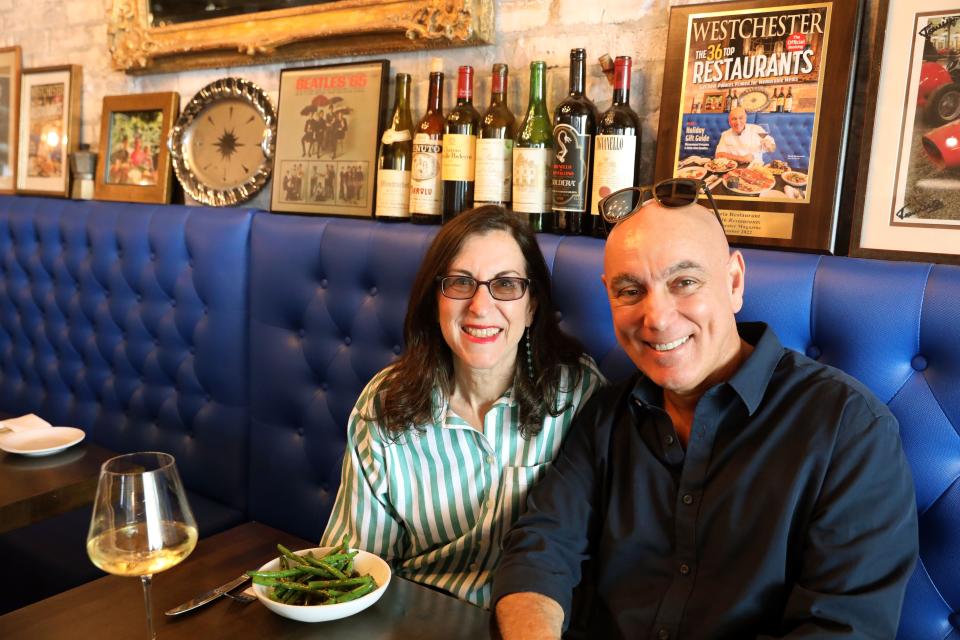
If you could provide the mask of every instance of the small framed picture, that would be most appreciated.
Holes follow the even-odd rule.
[[[389,63],[385,60],[281,70],[280,78],[277,141],[270,208],[274,211],[330,215],[371,216],[374,208],[377,149],[383,127],[381,116],[386,100]]]
[[[68,197],[70,183],[69,154],[77,150],[79,142],[80,120],[80,102],[82,71],[80,65],[65,65],[50,67],[25,69],[21,74],[19,136],[16,181],[18,193]]]
[[[702,112],[707,113],[720,113],[724,112],[724,104],[725,94],[722,92],[704,92],[703,97]]]
[[[178,116],[179,96],[175,91],[134,95],[104,96],[102,109],[100,143],[95,181],[95,198],[102,200],[161,203],[169,203],[171,194],[171,162],[166,142],[172,124]]]
[[[0,193],[13,193],[16,187],[17,145],[21,59],[21,50],[19,46],[0,48]]]

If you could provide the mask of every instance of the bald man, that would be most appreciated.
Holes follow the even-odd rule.
[[[596,395],[582,411],[553,467],[529,494],[527,510],[506,537],[493,592],[497,622],[504,639],[557,638],[570,623],[574,586],[580,586],[575,627],[589,638],[721,639],[772,638],[895,638],[904,590],[916,559],[918,540],[913,484],[898,436],[898,424],[885,405],[853,378],[784,347],[766,324],[736,324],[745,289],[745,263],[740,251],[730,251],[718,220],[704,207],[664,208],[650,201],[612,230],[606,245],[603,280],[610,302],[616,338],[640,371],[631,379]]]
[[[747,112],[741,107],[735,107],[729,112],[728,119],[730,128],[722,133],[716,149],[715,156],[731,159],[737,162],[746,164],[754,162],[764,163],[763,153],[776,151],[776,141],[760,125],[747,123]]]

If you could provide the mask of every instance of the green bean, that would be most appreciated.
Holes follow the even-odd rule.
[[[281,544],[277,544],[277,548],[283,556],[287,557],[290,560],[297,564],[306,564],[307,560],[302,556],[298,556]]]
[[[343,595],[332,600],[330,604],[346,602],[353,600],[363,596],[373,591],[376,586],[375,582],[371,580],[369,583],[360,586],[348,592]]]
[[[301,568],[293,568],[274,571],[248,571],[247,575],[251,577],[275,578],[294,577],[303,574],[306,567]]]
[[[311,581],[306,584],[312,589],[348,587],[354,587],[369,582],[369,577],[358,577],[339,580],[331,580]]]

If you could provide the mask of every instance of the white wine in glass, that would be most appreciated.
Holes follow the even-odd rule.
[[[166,453],[144,452],[118,456],[107,461],[102,465],[87,542],[87,552],[92,562],[105,572],[122,576],[138,576],[142,580],[149,638],[155,638],[150,592],[152,575],[176,565],[191,553],[197,542],[197,528],[172,456]]]

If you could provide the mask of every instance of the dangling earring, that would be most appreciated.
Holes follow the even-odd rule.
[[[527,327],[525,333],[526,350],[528,375],[531,381],[534,379],[532,347],[530,339],[530,327]]]

